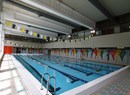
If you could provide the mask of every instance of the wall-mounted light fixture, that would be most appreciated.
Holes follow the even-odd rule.
[[[95,30],[91,30],[90,33],[93,34],[95,33]]]

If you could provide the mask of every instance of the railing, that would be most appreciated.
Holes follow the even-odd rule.
[[[49,86],[50,84],[50,80],[53,79],[54,79],[54,92],[51,93],[54,95],[56,94],[56,78],[53,76],[49,77],[49,80],[47,82],[47,91],[46,95],[50,95],[48,93]]]
[[[48,81],[50,77],[50,74],[49,73],[45,73],[42,75],[41,82],[41,90],[43,90],[43,84],[42,86],[43,82],[43,79],[45,75],[48,75]]]
[[[4,57],[4,54],[3,54],[0,60],[0,66],[1,68],[2,61]]]

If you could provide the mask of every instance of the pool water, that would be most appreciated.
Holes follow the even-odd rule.
[[[14,55],[29,72],[40,82],[41,78],[41,76],[45,73],[47,73],[51,75],[49,76],[54,76],[56,79],[56,93],[54,94],[58,95],[69,90],[84,84],[105,75],[117,70],[123,67],[121,66],[111,64],[107,64],[92,62],[87,61],[83,60],[79,60],[68,58],[61,57],[55,56],[37,55]],[[54,91],[54,81],[52,80],[50,80],[50,84],[49,91],[53,93]],[[44,78],[43,85],[46,87],[47,82],[48,78],[48,76],[45,76]]]

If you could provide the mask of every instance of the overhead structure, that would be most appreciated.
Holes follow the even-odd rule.
[[[113,17],[104,7],[98,0],[87,0],[90,2],[98,9],[100,10],[98,11],[101,11],[107,18],[108,16],[108,19],[112,20],[110,21],[115,21],[115,19]]]
[[[0,0],[0,25],[2,23],[1,18],[1,13],[3,5],[3,1],[5,0]]]
[[[55,16],[53,16],[44,12],[38,10],[33,8],[29,8],[31,7],[25,5],[25,4],[18,3],[18,1],[11,1],[13,0],[9,1],[11,0],[6,0],[6,2],[10,4],[18,7],[31,12],[37,14],[38,17],[43,17],[54,20],[58,22],[63,23],[72,27],[79,27],[79,25],[72,23],[62,19]]]
[[[70,8],[64,4],[56,0],[48,1],[50,0],[40,0],[38,1],[34,0],[36,1],[32,0],[34,1],[30,0],[13,0],[14,2],[18,2],[23,3],[34,8],[38,8],[36,9],[46,12],[50,14],[66,20],[67,21],[77,24],[81,26],[83,26],[89,29],[91,29],[95,28],[95,22],[82,15],[74,10]]]
[[[57,21],[44,17],[40,17],[36,14],[31,11],[27,10],[23,8],[19,7],[19,3],[17,7],[16,4],[11,3],[10,0],[5,0],[5,2],[3,4],[3,19],[6,24],[6,21],[10,21],[16,25],[18,26],[22,26],[23,28],[23,25],[26,29],[30,29],[32,31],[37,33],[38,34],[44,35],[48,37],[56,37],[60,34],[64,34],[66,35],[70,34],[73,28],[73,27]],[[12,34],[14,32],[19,35],[19,31],[18,33],[16,28],[16,30],[10,28],[11,31],[9,32],[8,30],[10,30],[5,26],[6,33],[8,34],[8,31],[9,33],[10,34]],[[23,35],[26,36],[28,35]]]

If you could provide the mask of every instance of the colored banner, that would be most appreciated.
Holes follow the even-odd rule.
[[[46,36],[42,36],[44,37],[42,38],[46,40],[48,38]]]
[[[66,49],[64,49],[65,57],[66,55]]]
[[[72,49],[69,49],[69,56],[73,55],[72,54]]]
[[[98,50],[96,49],[94,49],[93,53],[95,54],[95,58],[96,58],[98,54]]]
[[[60,55],[62,55],[62,49],[60,49]]]
[[[20,30],[22,30],[20,31],[24,33],[25,32],[25,28],[23,27],[22,26]]]
[[[53,53],[55,56],[56,54],[56,50],[54,48]]]
[[[74,49],[72,49],[72,54],[74,57]]]
[[[76,55],[76,50],[75,48],[73,52],[74,56]]]
[[[35,36],[36,38],[37,34],[36,31],[35,33],[34,31],[33,36]]]
[[[66,49],[66,56],[68,56],[68,49]]]
[[[13,47],[11,46],[4,46],[4,54],[11,54],[13,50]]]
[[[116,58],[117,60],[121,52],[121,50],[116,50]]]
[[[7,21],[6,25],[8,26],[6,27],[11,27],[11,22],[9,21]]]
[[[75,49],[75,53],[77,56],[77,49]]]
[[[89,52],[87,48],[86,50],[86,57],[88,57],[88,52]]]
[[[101,59],[103,59],[104,50],[101,50],[100,53]]]
[[[109,61],[111,52],[111,50],[107,50],[107,61]]]
[[[91,59],[93,55],[93,49],[89,49],[88,52],[88,54],[90,54]]]
[[[111,50],[111,52],[110,52],[113,59],[114,60],[115,60],[116,50]]]
[[[97,55],[98,57],[101,56],[101,51],[102,50],[98,49],[98,54]]]
[[[84,48],[83,51],[83,57],[85,57],[86,50]]]
[[[125,50],[121,50],[120,57],[123,62],[124,57],[126,54]]]
[[[75,56],[76,54],[76,49],[72,49],[72,55]]]
[[[81,54],[83,54],[83,49],[80,49]]]

